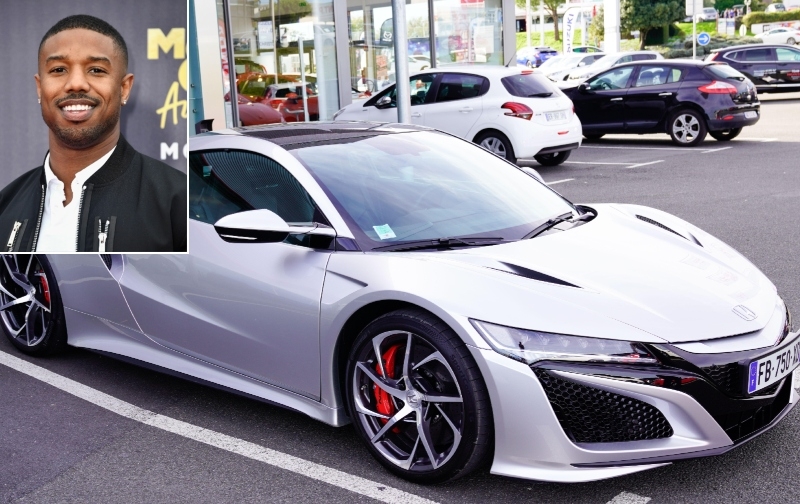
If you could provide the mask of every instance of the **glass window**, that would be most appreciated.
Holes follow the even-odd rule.
[[[548,79],[539,73],[522,73],[522,74],[505,77],[500,80],[505,88],[511,95],[520,97],[549,96],[560,92],[557,87]]]
[[[683,73],[681,69],[658,65],[643,65],[640,70],[634,87],[640,87],[665,84],[680,81]]]
[[[800,51],[790,48],[776,48],[777,57],[778,61],[800,61]]]
[[[309,195],[294,177],[276,162],[264,156],[247,151],[227,150],[221,151],[190,152],[189,205],[191,218],[212,225],[224,216],[243,211],[257,209],[271,210],[289,223],[326,222]]]
[[[630,65],[629,67],[619,68],[603,73],[591,79],[588,83],[590,89],[596,91],[621,89],[626,87],[634,67]]]
[[[430,100],[428,93],[435,78],[439,74],[431,73],[423,74],[410,78],[410,98],[412,106],[423,104]],[[384,96],[389,96],[391,99],[391,107],[396,107],[396,87],[392,86],[391,88],[377,95],[368,101],[364,106],[374,106],[376,102]]]
[[[716,77],[721,78],[734,79],[742,81],[746,78],[742,73],[726,64],[716,64],[714,65],[710,65],[706,67],[706,70]]]
[[[647,53],[649,54],[637,54],[633,55],[632,60],[635,61],[653,60],[657,58],[655,54],[651,54]]]
[[[441,102],[473,98],[481,95],[488,91],[488,82],[484,77],[466,74],[445,73],[440,82],[436,99],[436,102]]]
[[[627,55],[618,59],[615,63],[615,65],[618,65],[619,64],[633,61],[633,56],[631,55]]]
[[[507,64],[503,57],[502,36],[502,0],[467,1],[439,0],[431,0],[433,4],[435,40],[436,44],[435,50],[437,62],[441,65],[449,63],[486,63],[500,65]]]
[[[751,49],[743,51],[744,55],[744,61],[770,61],[774,60],[774,59],[771,53],[771,49],[767,48],[761,49]],[[741,61],[741,57],[739,60]]]

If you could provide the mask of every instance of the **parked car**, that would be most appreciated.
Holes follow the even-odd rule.
[[[517,50],[516,57],[517,65],[527,66],[529,68],[538,67],[551,57],[558,55],[558,51],[549,47],[524,47]]]
[[[696,17],[697,22],[712,21],[716,20],[720,16],[714,7],[706,7],[698,11]],[[688,16],[683,19],[683,22],[691,23],[693,20],[692,16]]]
[[[726,141],[738,136],[743,127],[755,124],[760,119],[760,106],[754,85],[747,77],[725,64],[687,60],[665,60],[642,63],[626,63],[601,73],[574,87],[565,91],[572,100],[583,127],[584,135],[590,139],[597,139],[608,133],[668,133],[676,144],[683,146],[694,146],[702,142],[708,133],[717,140]]]
[[[763,43],[772,44],[781,44],[796,45],[800,40],[800,29],[798,29],[787,27],[778,27],[757,35],[754,37],[761,39]]]
[[[663,56],[654,51],[625,51],[606,55],[581,70],[569,73],[569,80],[584,80],[589,77],[620,64],[633,61],[658,60],[663,59]]]
[[[299,82],[291,82],[276,84],[267,84],[273,82],[267,74],[253,74],[239,85],[239,94],[246,97],[251,101],[269,106],[279,111],[286,122],[295,122],[299,120],[304,120],[304,108],[302,103],[303,86],[305,88],[309,111],[309,120],[319,120],[319,110],[317,88],[316,82],[306,82],[305,86]]]
[[[581,71],[591,65],[599,59],[606,55],[603,53],[579,53],[573,54],[565,55],[564,59],[560,60],[558,65],[546,68],[543,65],[539,70],[543,72],[548,78],[554,81],[564,81],[568,79],[570,74],[574,71]]]
[[[595,46],[575,46],[572,48],[572,52],[579,53],[600,53],[604,51],[602,49]]]
[[[713,50],[705,60],[726,63],[739,71],[753,81],[759,93],[786,92],[793,92],[800,91],[800,49],[793,46],[773,44],[750,44]]]
[[[786,8],[784,4],[782,3],[771,3],[766,7],[765,12],[771,13],[778,12],[786,12]]]
[[[252,101],[248,97],[241,95],[237,95],[238,103],[237,109],[242,126],[249,126],[267,124],[281,123],[286,122],[282,114],[276,110],[262,103]],[[226,102],[230,102],[230,94],[226,94],[224,98]]]
[[[553,83],[537,71],[493,66],[469,66],[427,70],[411,77],[411,122],[438,129],[476,143],[513,163],[520,159],[534,159],[543,165],[551,166],[563,163],[582,141],[581,125],[574,114],[572,103]],[[396,89],[394,84],[366,101],[353,103],[336,112],[334,120],[364,120],[386,122],[398,121],[396,105]]]
[[[648,207],[624,204],[576,205],[516,167],[459,138],[414,126],[367,123],[317,123],[222,130],[191,137],[189,172],[190,254],[6,255],[0,263],[0,325],[15,348],[32,356],[56,353],[69,345],[171,372],[283,406],[336,427],[350,424],[368,452],[391,473],[418,483],[435,483],[465,475],[491,461],[491,473],[510,477],[559,482],[584,482],[630,474],[677,460],[726,453],[776,426],[799,401],[791,380],[798,363],[800,332],[793,332],[788,311],[773,283],[746,259],[718,239],[678,217]],[[791,428],[773,433],[792,443]]]

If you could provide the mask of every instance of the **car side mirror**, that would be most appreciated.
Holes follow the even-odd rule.
[[[276,243],[284,241],[291,234],[306,234],[310,235],[336,237],[335,229],[325,226],[316,225],[310,226],[292,226],[287,223],[279,216],[270,210],[260,209],[234,213],[219,219],[214,225],[216,231],[224,241],[232,243]]]
[[[381,109],[388,108],[392,106],[392,101],[391,97],[387,94],[382,97],[375,102],[375,107],[379,109]]]
[[[589,94],[591,91],[590,85],[587,83],[581,83],[578,89],[581,94]]]

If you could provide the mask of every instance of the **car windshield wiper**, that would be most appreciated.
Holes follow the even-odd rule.
[[[553,95],[553,93],[551,92],[539,92],[541,93],[536,93],[528,95],[528,97],[549,97]]]
[[[531,232],[522,237],[522,239],[527,239],[535,237],[558,224],[566,221],[573,222],[578,222],[588,220],[594,217],[594,214],[588,212],[575,217],[572,212],[568,212],[547,220],[547,221],[533,229]]]
[[[427,240],[421,240],[388,245],[378,247],[371,249],[374,251],[405,251],[462,247],[485,246],[497,244],[505,241],[505,239],[498,237],[450,237],[448,238],[442,238]]]

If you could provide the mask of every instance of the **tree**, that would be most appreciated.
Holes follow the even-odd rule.
[[[554,21],[554,36],[556,42],[560,41],[558,18],[557,9],[559,5],[564,3],[564,0],[543,0],[543,4],[545,9],[550,15]],[[531,8],[532,12],[538,11],[539,4],[539,0],[531,0]],[[516,5],[523,8],[526,8],[526,0],[516,0]],[[526,26],[530,21],[531,20],[526,20]]]
[[[644,49],[647,32],[652,29],[659,28],[683,19],[685,15],[685,9],[684,2],[655,0],[622,0],[620,7],[621,29],[640,32],[640,49]]]

